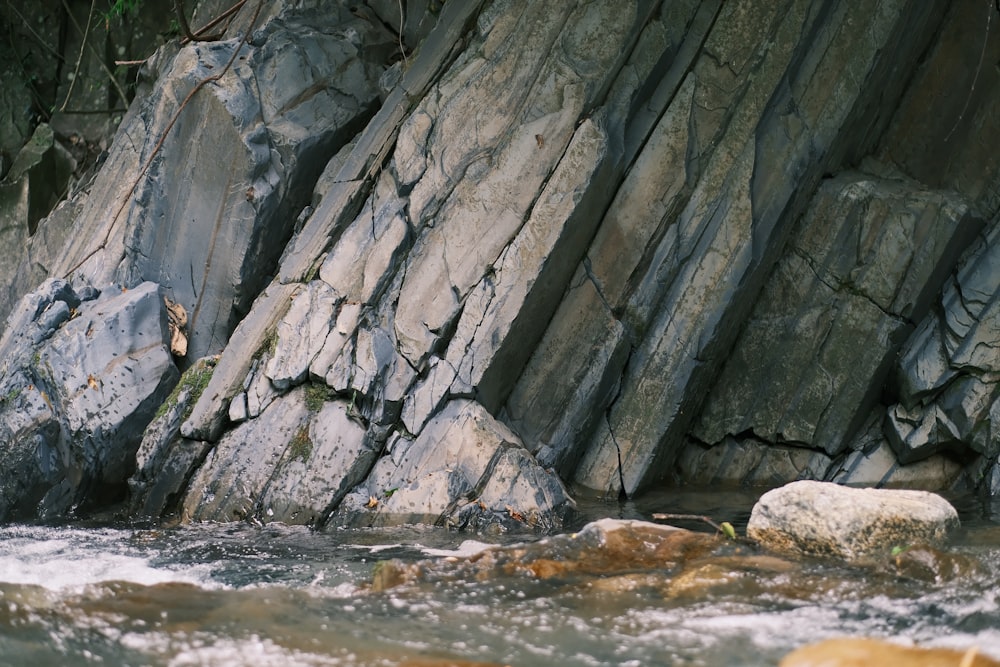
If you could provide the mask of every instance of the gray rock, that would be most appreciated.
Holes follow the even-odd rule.
[[[563,220],[568,211],[558,211],[561,196],[584,197],[590,210],[603,208],[610,196],[605,179],[618,174],[587,178],[587,171],[601,172],[606,142],[614,142],[620,151],[622,138],[606,139],[598,126],[582,127],[571,154],[566,153],[581,113],[610,83],[636,25],[643,23],[647,9],[596,4],[528,5],[519,13],[503,11],[501,2],[479,18],[480,43],[442,79],[436,90],[449,92],[443,103],[438,94],[429,94],[414,112],[414,122],[404,125],[399,143],[402,180],[417,179],[409,194],[408,215],[419,234],[408,258],[394,323],[400,351],[419,370],[448,339],[473,291],[493,276],[506,256],[510,262],[525,261],[525,280],[533,285],[525,304],[528,309],[562,290],[596,220],[590,215],[558,224],[538,237],[515,238],[521,229],[538,230],[545,218],[526,223],[544,184],[561,160],[567,160],[557,179],[566,181],[544,196],[539,212],[556,204],[552,220]],[[509,378],[494,390],[488,382],[483,388],[500,395],[482,397],[494,411],[514,380]],[[538,323],[533,317],[502,326],[527,326],[529,338]],[[552,265],[534,253],[548,245],[553,245]],[[597,164],[583,165],[578,155],[590,151]],[[484,150],[491,154],[489,170],[479,159]],[[446,153],[433,148],[444,140],[450,147]],[[601,40],[593,40],[595,26],[600,26]],[[516,353],[522,358],[509,372],[516,371],[527,355]],[[518,58],[498,58],[499,54],[516,53]],[[542,272],[537,284],[531,278],[533,272]],[[505,109],[525,109],[513,115]]]
[[[588,118],[576,130],[556,168],[540,192],[524,225],[505,249],[490,274],[482,278],[474,290],[483,294],[483,302],[470,307],[476,301],[474,293],[469,296],[445,356],[458,371],[458,382],[474,388],[476,399],[493,412],[499,411],[542,334],[549,314],[554,310],[570,277],[566,272],[581,255],[597,220],[589,214],[593,206],[595,183],[600,183],[599,173],[607,156],[608,140],[602,126]]]
[[[350,302],[365,304],[374,303],[384,290],[393,274],[399,267],[403,254],[408,248],[408,227],[405,220],[405,201],[395,193],[396,187],[389,173],[384,171],[372,194],[357,216],[344,231],[320,268],[320,278],[332,287],[336,294]]]
[[[184,411],[170,403],[144,435],[133,480],[133,514],[169,513],[180,497],[186,518],[370,525],[419,520],[478,529],[558,528],[573,505],[559,479],[614,495],[635,493],[671,478],[752,484],[816,477],[952,487],[990,479],[998,450],[995,351],[995,220],[951,280],[949,270],[982,219],[993,219],[1000,162],[982,147],[960,109],[953,136],[934,127],[931,140],[953,162],[928,175],[934,154],[905,129],[919,123],[920,109],[957,96],[928,69],[969,69],[941,35],[960,35],[971,14],[942,2],[853,0],[818,8],[807,0],[758,7],[715,0],[538,3],[504,0],[445,3],[436,14],[423,2],[377,1],[360,6],[281,2],[239,12],[225,40],[163,49],[149,62],[135,103],[95,183],[40,222],[5,291],[15,296],[48,275],[73,276],[75,302],[53,282],[16,310],[0,343],[0,414],[8,404],[5,435],[36,444],[3,452],[19,479],[10,481],[10,507],[97,502],[62,476],[60,450],[40,443],[88,406],[54,401],[28,362],[77,322],[87,280],[133,287],[152,276],[188,315],[190,355],[222,350],[201,396],[183,394]],[[233,69],[195,94],[160,148],[153,149],[181,99],[210,72],[219,74],[239,47]],[[984,78],[969,106],[990,109],[995,87]],[[404,48],[387,27],[402,19]],[[864,31],[850,28],[854,16],[871,17]],[[899,362],[894,353],[916,326]],[[995,122],[976,109],[980,127]],[[402,48],[404,61],[383,68]]]
[[[263,521],[278,521],[290,524],[316,525],[325,520],[327,512],[338,505],[345,495],[367,475],[377,455],[366,437],[366,429],[355,417],[349,403],[342,401],[329,401],[315,411],[308,425],[300,427],[276,468],[261,496],[259,515]]]
[[[466,503],[460,503],[449,519],[451,525],[479,531],[497,531],[518,530],[526,527],[543,532],[555,532],[561,530],[573,516],[576,505],[557,476],[553,472],[544,470],[522,446],[505,444],[498,448],[486,471]]]
[[[350,525],[394,525],[402,523],[427,523],[486,528],[490,525],[552,528],[560,526],[575,506],[556,476],[544,471],[524,448],[515,434],[496,420],[478,403],[464,399],[456,399],[449,402],[425,427],[415,440],[396,439],[374,466],[367,480],[343,504],[333,518],[334,522]]]
[[[690,441],[680,454],[678,461],[678,474],[685,484],[705,485],[714,488],[720,485],[739,485],[751,487],[773,487],[792,480],[808,479],[823,480],[834,461],[824,453],[808,448],[776,445],[753,437],[737,437],[727,436],[722,442],[709,446]]]
[[[273,339],[277,327],[301,286],[293,285],[271,285],[258,299],[256,308],[243,320],[230,337],[230,343],[220,356],[219,362],[208,387],[195,404],[188,419],[180,425],[183,437],[196,440],[217,441],[224,429],[231,399],[246,388],[247,377]]]
[[[0,283],[7,288],[0,301],[0,320],[5,319],[26,288],[35,287],[41,276],[19,251],[30,247],[32,239],[38,230],[40,220],[47,216],[65,195],[69,187],[69,181],[76,166],[75,159],[55,140],[51,127],[43,123],[36,128],[31,138],[18,154],[6,175],[0,182],[0,245],[8,250],[0,257]],[[36,280],[31,283],[25,282],[31,278]]]
[[[210,453],[192,481],[183,502],[183,513],[186,520],[205,521],[251,520],[260,522],[279,521],[291,524],[318,524],[324,520],[328,511],[337,506],[348,491],[366,477],[377,454],[366,427],[360,423],[350,404],[341,400],[328,401],[325,388],[307,384],[277,398],[257,417],[246,421],[225,434]]]
[[[256,418],[243,422],[225,434],[210,451],[188,487],[182,506],[182,518],[191,521],[224,521],[261,519],[259,501],[276,469],[302,429],[308,429],[310,414],[305,401],[305,387],[300,387],[271,404]]]
[[[1000,118],[991,112],[1000,102],[1000,71],[976,66],[982,57],[982,40],[979,48],[968,42],[972,35],[984,35],[985,6],[948,3],[948,10],[939,23],[937,36],[921,59],[923,64],[914,71],[913,78],[877,150],[881,158],[896,165],[928,187],[952,190],[962,194],[982,218],[992,220],[1000,211],[1000,154],[981,140],[983,136],[992,136],[1000,131]]]
[[[144,279],[156,280],[190,315],[189,352],[194,358],[219,352],[274,270],[300,209],[308,203],[314,185],[327,161],[374,112],[378,99],[377,80],[396,42],[383,26],[353,15],[345,2],[320,6],[283,3],[270,6],[245,46],[239,34],[222,41],[189,44],[163,65],[150,98],[134,106],[120,128],[109,155],[76,222],[75,232],[52,270],[57,275],[80,274],[99,284],[112,281],[130,286]],[[199,89],[174,123],[179,104],[199,81],[225,71],[223,78]],[[243,49],[231,68],[225,69],[237,48]],[[169,130],[170,135],[155,154],[158,140]]]
[[[135,455],[136,469],[128,481],[129,491],[129,511],[132,516],[144,519],[157,519],[175,513],[191,478],[211,447],[207,442],[186,439],[180,436],[180,426],[207,385],[217,362],[217,357],[207,357],[199,360],[184,372],[171,394],[159,408],[157,414],[145,430]]]
[[[993,459],[1000,451],[1000,357],[995,353],[1000,346],[1000,287],[1000,226],[994,222],[987,235],[972,248],[942,291],[940,307],[926,316],[901,351],[894,377],[894,389],[899,402],[889,407],[884,431],[900,462],[916,461],[936,453],[950,450],[961,454],[970,450]]]
[[[831,467],[828,479],[839,484],[936,491],[946,490],[963,484],[961,463],[944,455],[934,455],[909,464],[901,464],[895,455],[892,447],[883,440],[870,449],[854,451],[849,454],[837,465]]]
[[[666,188],[651,187],[658,181],[634,169],[636,209],[654,211],[652,223],[639,215],[617,220],[634,221],[635,239],[612,226],[596,237],[587,257],[611,311],[621,318],[631,339],[631,354],[619,377],[621,388],[606,411],[582,451],[573,481],[610,494],[633,493],[670,474],[682,441],[711,382],[806,201],[802,188],[811,193],[823,174],[845,154],[864,153],[869,136],[884,122],[876,108],[891,106],[901,92],[901,82],[886,74],[886,63],[899,61],[895,53],[917,54],[937,23],[939,9],[928,7],[919,12],[899,4],[881,16],[869,35],[837,27],[847,14],[821,15],[808,11],[806,2],[743,15],[735,4],[725,2],[712,22],[702,49],[714,57],[695,59],[687,82],[675,84],[676,95],[668,99],[655,134],[664,138],[647,144],[646,170],[671,175]],[[822,54],[806,57],[791,44],[825,44]],[[568,344],[588,350],[592,342],[573,338]],[[837,95],[819,81],[836,80]],[[759,43],[745,37],[759,34]]]
[[[564,296],[547,330],[510,395],[505,408],[506,421],[521,434],[529,448],[543,465],[553,467],[565,477],[572,475],[581,457],[580,443],[591,433],[619,389],[620,375],[631,351],[623,324],[615,318],[587,272],[582,267],[574,277],[570,288]]]
[[[747,535],[770,549],[796,554],[828,556],[854,561],[887,555],[893,547],[902,547],[922,543],[941,543],[950,529],[958,527],[958,515],[954,508],[940,496],[923,491],[849,488],[826,482],[797,481],[765,493],[753,508],[747,529]]]
[[[951,193],[927,191],[914,181],[885,179],[850,171],[822,183],[790,243],[790,247],[767,282],[733,350],[729,354],[692,432],[705,443],[720,442],[725,436],[749,432],[766,441],[811,446],[833,456],[844,451],[873,408],[903,339],[913,330],[910,322],[926,315],[933,295],[982,224],[968,215],[966,206]]]
[[[335,320],[339,297],[324,281],[312,281],[294,299],[288,311],[277,327],[277,340],[274,353],[266,365],[265,375],[277,390],[282,391],[306,381],[311,364],[320,351]]]
[[[0,433],[4,434],[5,479],[0,480],[0,514],[4,519],[61,516],[118,499],[134,466],[134,456],[143,431],[179,377],[169,352],[169,335],[162,293],[154,283],[144,283],[129,291],[108,288],[98,297],[91,292],[84,301],[64,281],[50,280],[37,292],[26,296],[12,314],[0,345],[5,360],[0,377]]]

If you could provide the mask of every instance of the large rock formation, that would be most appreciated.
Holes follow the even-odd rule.
[[[494,528],[559,527],[574,507],[566,484],[617,497],[673,481],[775,484],[806,476],[852,482],[999,487],[995,334],[1000,161],[979,136],[999,129],[1000,74],[994,69],[1000,38],[982,29],[984,3],[851,0],[840,2],[559,2],[480,0],[431,7],[426,3],[277,3],[243,6],[220,41],[163,47],[146,65],[147,79],[92,186],[38,224],[9,288],[12,299],[28,292],[45,273],[70,280],[75,289],[111,284],[130,289],[149,280],[186,312],[189,374],[144,433],[121,450],[135,457],[129,511],[146,516],[372,525],[411,520]],[[12,452],[45,425],[19,427]]]

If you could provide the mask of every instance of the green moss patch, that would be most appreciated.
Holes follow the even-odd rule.
[[[189,418],[194,406],[208,385],[215,370],[217,359],[211,358],[198,361],[183,374],[171,393],[158,409],[154,418],[159,419],[177,404],[180,395],[185,389],[189,390],[190,394],[181,419],[183,421]]]

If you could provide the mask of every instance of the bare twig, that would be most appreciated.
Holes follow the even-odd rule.
[[[232,16],[241,9],[246,2],[246,0],[239,0],[239,1],[200,28],[193,31],[194,35],[199,36],[211,29],[223,21]],[[180,43],[184,44],[187,42],[186,38]]]
[[[263,0],[260,0],[244,36],[236,46],[232,55],[225,65],[218,73],[200,80],[192,89],[183,100],[167,125],[133,182],[126,192],[120,205],[111,219],[104,237],[99,245],[93,250],[88,253],[66,273],[66,277],[78,270],[89,259],[105,248],[115,224],[156,156],[162,147],[166,139],[185,107],[198,91],[209,83],[219,81],[228,71],[244,46],[249,38],[263,6]]]
[[[403,0],[398,0],[398,6],[400,18],[400,27],[397,35],[400,52],[403,59],[404,67],[408,67],[408,63],[403,40],[405,17],[403,6]]]
[[[86,38],[86,33],[77,21],[70,9],[66,0],[61,1],[71,21],[79,32],[84,36],[84,45],[90,50],[102,69],[104,70],[123,102],[127,107],[129,102],[127,96],[111,70],[107,66],[102,57],[90,43]]]
[[[651,518],[658,520],[679,520],[700,521],[708,524],[720,532],[725,532],[721,525],[709,517],[704,515],[665,513],[654,513]]]
[[[90,8],[88,12],[86,27],[83,36],[77,60],[66,96],[59,110],[64,112],[70,99],[78,77],[84,53],[89,37],[89,30],[91,26],[93,13],[96,0],[92,0]],[[67,12],[71,11],[64,1],[64,6]]]
[[[203,36],[193,33],[187,20],[183,0],[174,0],[174,5],[179,24],[188,42],[214,41],[220,38],[222,33]]]
[[[57,50],[48,44],[46,40],[37,32],[31,27],[31,22],[26,19],[24,15],[19,12],[13,4],[8,0],[6,4],[8,9],[14,13],[20,21],[22,26],[34,36],[38,44],[52,55],[59,61],[64,61],[62,54]],[[20,63],[20,58],[17,59]]]

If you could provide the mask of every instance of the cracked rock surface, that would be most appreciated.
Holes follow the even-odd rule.
[[[1000,133],[1000,72],[988,67],[971,80],[980,47],[957,37],[981,29],[981,15],[963,3],[892,0],[721,2],[467,0],[437,5],[405,2],[405,20],[383,15],[392,4],[275,3],[258,17],[244,7],[222,41],[161,49],[90,191],[41,221],[25,261],[54,277],[13,311],[3,343],[12,347],[8,389],[41,385],[31,351],[70,332],[92,298],[86,285],[160,293],[187,312],[188,356],[174,360],[185,375],[142,367],[148,398],[115,404],[118,416],[78,401],[92,342],[48,344],[41,356],[66,367],[45,395],[59,398],[58,410],[30,390],[11,397],[19,409],[0,413],[10,464],[35,471],[0,491],[8,506],[27,516],[45,494],[68,499],[47,505],[56,514],[79,502],[99,505],[128,488],[124,512],[132,516],[362,526],[422,522],[480,530],[556,530],[572,518],[575,491],[619,499],[668,483],[776,485],[796,479],[1000,492],[997,307],[1000,278],[1000,162],[981,137]],[[34,442],[55,433],[107,432],[130,411],[136,416],[90,478],[59,456],[28,463]],[[156,145],[185,96],[200,85],[160,148]],[[989,34],[984,58],[1000,59],[1000,36]],[[122,345],[136,333],[122,324]]]

